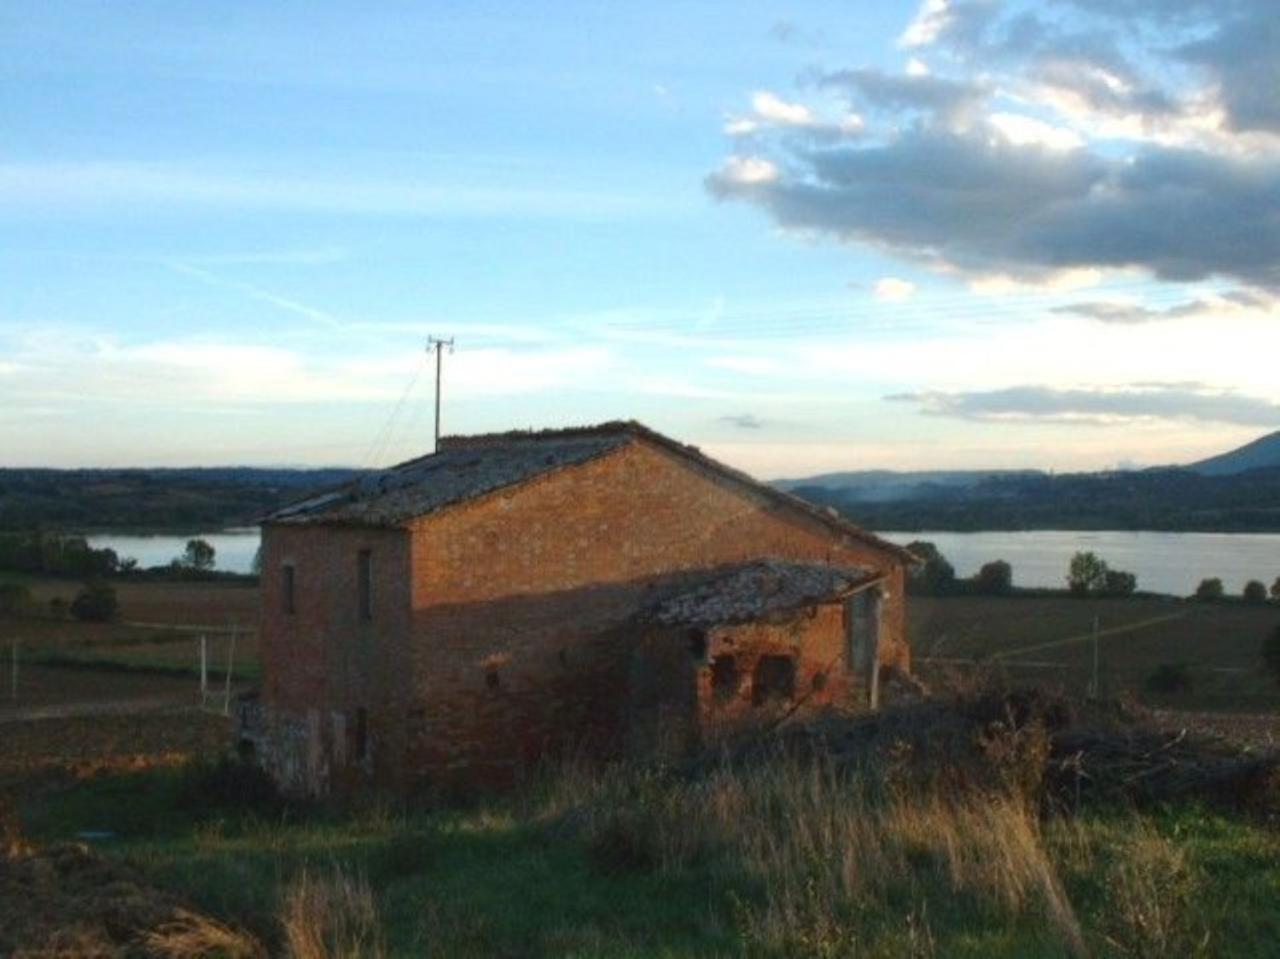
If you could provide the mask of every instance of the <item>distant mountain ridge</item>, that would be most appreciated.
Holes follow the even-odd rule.
[[[1233,450],[1190,464],[1187,468],[1201,475],[1212,476],[1234,475],[1248,470],[1280,467],[1280,431],[1275,431]]]
[[[1266,532],[1280,531],[1280,433],[1273,433],[1232,451],[1188,465],[1067,474],[1027,470],[922,471],[896,473],[883,470],[843,472],[779,481],[778,486],[813,502],[833,508],[860,525],[880,530],[913,530],[1120,529],[1133,530]]]

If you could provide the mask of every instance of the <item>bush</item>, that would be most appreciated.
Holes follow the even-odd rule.
[[[1280,577],[1277,577],[1270,588],[1270,598],[1275,602],[1280,602]]]
[[[105,582],[93,581],[86,584],[75,597],[69,608],[72,616],[79,620],[93,622],[108,622],[114,619],[118,612],[118,601],[115,590]]]
[[[1122,597],[1131,595],[1136,591],[1137,580],[1135,574],[1123,571],[1107,569],[1104,575],[1102,586],[1100,591],[1102,595],[1110,597]]]
[[[1262,659],[1267,670],[1280,684],[1280,626],[1277,626],[1264,641],[1262,647]]]
[[[1186,664],[1177,664],[1165,663],[1159,665],[1153,673],[1146,679],[1146,688],[1148,692],[1159,694],[1172,694],[1191,693],[1193,686],[1190,670]]]
[[[1224,585],[1220,578],[1215,577],[1203,579],[1197,587],[1193,598],[1199,601],[1209,602],[1221,600],[1225,595]]]
[[[7,616],[20,616],[28,614],[34,607],[33,599],[29,589],[22,584],[0,584],[0,615]]]
[[[1267,591],[1265,586],[1261,581],[1255,580],[1250,580],[1244,587],[1242,593],[1243,599],[1247,602],[1257,604],[1265,603],[1267,599]]]
[[[907,549],[913,553],[923,561],[922,565],[912,568],[909,575],[908,586],[912,592],[928,595],[938,595],[949,591],[955,583],[955,570],[951,563],[940,553],[935,544],[925,541],[915,541],[907,545]]]
[[[264,769],[257,765],[237,758],[225,757],[214,762],[200,761],[187,766],[183,771],[177,798],[178,806],[196,812],[222,809],[253,810],[272,812],[282,807],[283,803],[274,782]]]
[[[974,588],[978,593],[986,595],[1001,595],[1008,594],[1012,589],[1012,569],[1010,564],[1002,560],[996,560],[983,565],[974,577]]]

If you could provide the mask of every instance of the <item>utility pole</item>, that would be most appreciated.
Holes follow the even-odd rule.
[[[454,341],[452,337],[447,339],[429,336],[427,348],[429,353],[434,347],[436,355],[435,404],[435,417],[433,451],[437,453],[440,434],[441,408],[441,381],[443,349],[447,346],[452,354]]]

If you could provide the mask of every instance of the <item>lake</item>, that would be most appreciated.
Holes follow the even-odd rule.
[[[93,548],[112,548],[122,559],[131,557],[137,560],[140,567],[146,567],[166,565],[182,554],[188,540],[198,538],[207,541],[215,550],[215,570],[240,573],[251,573],[253,559],[259,544],[259,533],[256,527],[184,534],[94,533],[85,537]]]
[[[918,539],[934,542],[962,577],[972,575],[985,562],[1001,558],[1012,565],[1014,582],[1017,586],[1064,588],[1068,562],[1076,551],[1093,551],[1114,568],[1136,573],[1139,589],[1188,596],[1203,577],[1222,577],[1228,593],[1238,595],[1247,579],[1258,579],[1269,587],[1280,573],[1280,534],[1246,534],[1091,531],[1020,531],[1016,532],[887,532],[880,535],[902,545]],[[203,538],[216,548],[216,570],[249,573],[260,538],[256,527],[184,535],[96,534],[87,537],[96,548],[111,547],[122,557],[135,557],[142,566],[163,565],[182,553],[188,538]]]
[[[1269,587],[1280,574],[1280,533],[1192,533],[1113,531],[1035,531],[1005,532],[886,532],[879,535],[903,545],[916,540],[933,542],[963,578],[977,572],[982,564],[999,558],[1011,563],[1016,586],[1065,588],[1069,560],[1076,551],[1093,551],[1112,568],[1135,573],[1141,590],[1189,596],[1203,578],[1221,577],[1228,594],[1239,595],[1248,579],[1257,579]]]

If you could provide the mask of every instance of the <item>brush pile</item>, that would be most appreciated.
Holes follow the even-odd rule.
[[[686,772],[698,776],[717,764],[756,764],[777,753],[814,759],[856,773],[894,792],[928,790],[958,796],[997,789],[1022,795],[1049,813],[1068,813],[1088,803],[1121,803],[1139,806],[1188,800],[1200,801],[1216,807],[1280,818],[1280,751],[1256,751],[1210,735],[1170,728],[1133,704],[1089,702],[1043,691],[987,686],[905,701],[872,714],[829,716],[723,742],[687,767]]]

